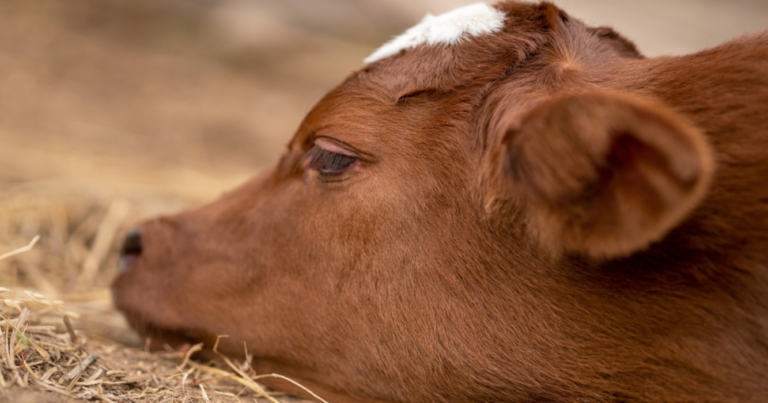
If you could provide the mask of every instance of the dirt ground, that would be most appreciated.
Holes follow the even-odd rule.
[[[111,307],[108,285],[116,269],[116,252],[122,235],[137,220],[194,206],[211,199],[275,162],[303,116],[326,91],[362,65],[361,61],[385,40],[417,22],[427,12],[439,13],[475,1],[455,0],[312,0],[78,0],[0,0],[0,254],[27,244],[36,235],[42,235],[34,250],[0,262],[0,287],[28,289],[65,301],[67,308],[81,315],[75,327],[130,354],[141,343]],[[637,43],[641,51],[649,56],[682,54],[718,44],[739,34],[768,28],[768,2],[761,0],[646,0],[562,0],[554,2],[592,25],[610,25]],[[59,402],[62,396],[15,386],[0,387],[0,402]]]

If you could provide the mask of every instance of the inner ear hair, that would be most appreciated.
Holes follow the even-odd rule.
[[[702,200],[711,181],[714,169],[712,151],[704,135],[680,116],[662,105],[632,96],[605,92],[593,92],[559,97],[536,108],[524,117],[518,127],[509,130],[503,140],[508,152],[504,164],[512,193],[518,195],[528,207],[529,228],[545,247],[555,250],[574,252],[600,258],[610,258],[632,254],[661,239],[684,219]]]

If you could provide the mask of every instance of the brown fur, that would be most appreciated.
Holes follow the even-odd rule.
[[[157,345],[226,334],[223,350],[236,356],[246,342],[257,372],[277,372],[298,380],[331,402],[768,402],[768,30],[690,56],[644,59],[628,40],[605,28],[588,28],[551,4],[499,3],[509,17],[502,33],[467,40],[453,47],[419,47],[363,68],[331,92],[308,114],[278,165],[215,202],[195,210],[142,223],[143,253],[113,284],[115,302],[137,329],[154,338]],[[323,177],[305,157],[317,138],[329,139],[359,158],[339,176]],[[276,380],[272,386],[296,391]]]

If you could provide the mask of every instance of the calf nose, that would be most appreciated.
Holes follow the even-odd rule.
[[[120,258],[118,264],[118,272],[121,273],[130,267],[141,254],[143,249],[143,243],[141,234],[138,229],[132,229],[126,236],[120,251]]]

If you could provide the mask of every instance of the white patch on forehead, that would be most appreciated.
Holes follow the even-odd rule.
[[[465,34],[472,36],[495,33],[503,28],[506,17],[505,13],[485,3],[479,3],[459,8],[438,16],[428,15],[417,25],[385,44],[364,60],[367,65],[397,54],[401,51],[412,48],[422,44],[434,45],[441,44],[452,45],[458,43],[463,39]]]

